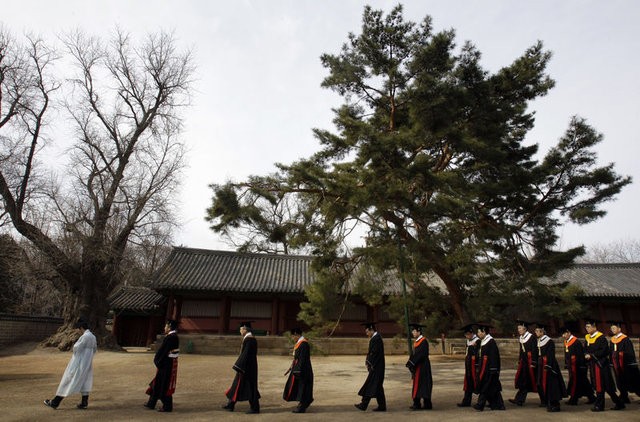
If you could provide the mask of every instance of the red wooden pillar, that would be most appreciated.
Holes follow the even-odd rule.
[[[231,301],[228,296],[224,296],[221,300],[221,307],[219,319],[219,327],[218,334],[224,334],[228,333],[229,329],[230,313]]]
[[[274,297],[272,301],[271,312],[271,323],[270,334],[272,335],[276,334],[281,330],[278,325],[279,319],[280,301],[278,297]]]

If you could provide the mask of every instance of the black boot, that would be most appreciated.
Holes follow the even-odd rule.
[[[224,406],[222,406],[222,408],[231,412],[233,412],[235,407],[235,403],[236,402],[230,401]]]
[[[43,401],[45,405],[54,409],[57,409],[63,398],[62,396],[56,396],[51,400],[48,399]]]
[[[87,395],[82,395],[81,402],[77,406],[78,409],[87,409],[88,405],[88,400],[89,396]]]

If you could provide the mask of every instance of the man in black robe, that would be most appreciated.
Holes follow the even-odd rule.
[[[596,393],[596,400],[592,409],[593,412],[604,411],[605,402],[604,393],[608,393],[615,405],[611,410],[621,410],[625,408],[624,404],[619,398],[616,393],[616,389],[610,366],[610,353],[608,343],[604,335],[597,330],[595,319],[590,319],[586,321],[585,328],[588,334],[585,336],[586,342],[585,358],[589,365],[592,385]]]
[[[284,389],[283,396],[284,401],[298,401],[299,403],[296,409],[291,412],[296,413],[305,413],[306,410],[313,401],[313,380],[314,376],[310,358],[310,347],[307,339],[303,336],[301,328],[295,328],[291,329],[291,337],[295,342],[293,349],[293,361],[290,368],[284,375],[289,375]]]
[[[501,393],[502,389],[499,377],[501,367],[499,350],[496,342],[489,333],[491,326],[486,324],[479,324],[477,327],[477,334],[481,341],[479,355],[478,386],[478,402],[472,407],[478,411],[483,411],[486,404],[493,410],[505,410],[503,399]]]
[[[517,331],[519,335],[519,359],[514,383],[517,390],[516,397],[508,401],[519,406],[524,406],[528,392],[537,392],[537,362],[538,358],[537,353],[537,341],[535,336],[528,331],[528,322],[521,320],[517,320]]]
[[[631,340],[622,331],[622,321],[609,321],[612,335],[610,344],[611,356],[616,382],[619,392],[620,398],[623,403],[630,403],[629,396],[629,392],[640,395],[640,374],[634,348]]]
[[[410,407],[411,410],[418,410],[423,409],[428,410],[432,409],[432,403],[431,399],[433,386],[431,369],[429,357],[429,345],[427,340],[423,335],[422,330],[423,326],[419,324],[410,324],[412,337],[414,338],[413,351],[405,366],[410,370],[412,378],[412,397],[413,403]],[[424,403],[423,407],[421,404],[421,399]]]
[[[249,400],[250,410],[245,413],[252,414],[260,413],[258,384],[257,341],[253,335],[251,325],[252,321],[241,322],[239,331],[243,338],[240,354],[232,368],[237,372],[231,386],[226,392],[228,403],[223,408],[229,411],[233,411],[235,407],[236,402]]]
[[[149,409],[154,409],[159,399],[163,405],[159,410],[161,412],[171,412],[173,409],[173,402],[172,397],[176,387],[177,373],[179,350],[179,339],[177,333],[177,329],[178,323],[174,320],[168,320],[165,326],[165,336],[161,345],[156,352],[154,358],[154,363],[157,369],[156,375],[149,385],[146,392],[149,396],[147,403],[143,405]]]
[[[593,389],[587,375],[588,370],[583,345],[579,339],[573,335],[574,328],[569,325],[566,325],[560,330],[564,339],[564,345],[565,367],[568,371],[569,377],[567,392],[569,399],[564,403],[568,405],[577,405],[579,397],[587,397],[587,404],[595,403],[595,398]]]
[[[470,407],[472,400],[472,394],[477,391],[477,366],[478,354],[480,347],[480,340],[475,333],[475,328],[472,323],[461,328],[466,339],[465,366],[464,384],[463,386],[464,396],[462,401],[456,405],[459,407]]]
[[[555,344],[551,338],[546,335],[546,325],[538,323],[535,329],[535,333],[537,337],[538,357],[538,370],[537,387],[542,401],[546,404],[548,412],[560,412],[560,400],[567,396],[565,383],[558,363],[555,354]]]
[[[361,402],[354,405],[359,410],[365,411],[372,397],[376,398],[378,406],[374,411],[386,411],[386,400],[383,385],[385,373],[385,364],[384,347],[382,337],[376,330],[375,324],[371,322],[361,324],[365,327],[365,333],[369,338],[369,346],[365,364],[368,371],[368,375],[363,385],[357,394],[362,396]]]

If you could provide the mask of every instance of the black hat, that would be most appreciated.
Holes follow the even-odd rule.
[[[89,327],[88,323],[85,318],[80,317],[74,325],[75,329],[76,328],[88,329]]]
[[[573,333],[578,331],[576,324],[573,322],[567,322],[562,326],[560,327],[559,332],[563,334],[568,332],[569,333]]]
[[[585,325],[591,325],[596,326],[599,322],[599,320],[594,318],[586,318],[584,319]]]
[[[245,328],[249,330],[253,327],[251,326],[252,322],[256,322],[255,321],[251,320],[253,321],[242,321],[240,324],[240,328]]]
[[[520,319],[518,319],[514,322],[516,322],[517,326],[522,326],[526,328],[530,325],[530,322],[525,321]]]
[[[536,327],[534,328],[538,329],[547,330],[548,326],[548,324],[540,323],[535,323]]]
[[[170,319],[168,321],[167,319],[166,325],[168,325],[169,326],[171,330],[176,330],[178,326],[178,324],[176,320]]]
[[[608,320],[607,323],[611,325],[614,325],[621,328],[624,323],[623,321],[619,320]]]
[[[366,328],[364,329],[375,330],[376,330],[376,326],[374,322],[365,322],[360,324]]]
[[[298,327],[294,327],[293,329],[292,327],[290,331],[291,335],[302,335],[302,329]]]
[[[412,331],[413,329],[417,330],[418,332],[422,332],[422,327],[423,329],[424,325],[417,323],[411,323],[409,324],[408,324]]]
[[[477,323],[476,326],[477,326],[477,330],[480,330],[486,333],[488,333],[491,328],[494,328],[491,325],[483,323]]]
[[[469,324],[462,327],[459,329],[464,333],[474,333],[475,331],[475,324],[471,323],[473,324]]]

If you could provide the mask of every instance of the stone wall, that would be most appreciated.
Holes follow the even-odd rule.
[[[31,341],[41,341],[54,333],[63,323],[63,318],[25,316],[19,315],[0,314],[0,345],[5,345]]]

